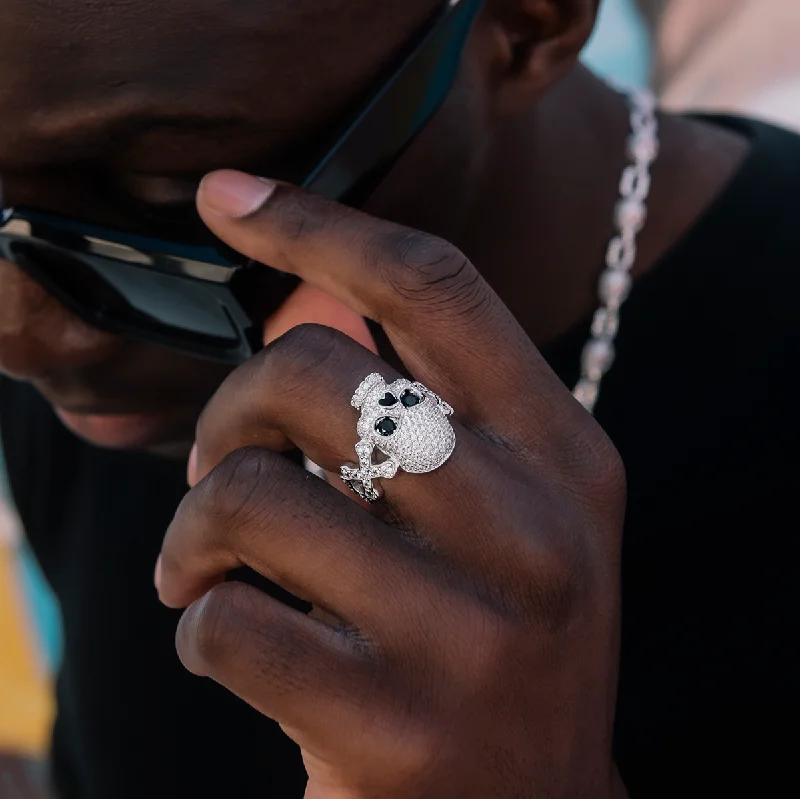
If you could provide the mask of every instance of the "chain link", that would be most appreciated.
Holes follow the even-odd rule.
[[[645,224],[647,216],[646,201],[649,195],[651,184],[650,168],[658,156],[659,144],[655,96],[648,90],[626,91],[630,108],[631,134],[627,143],[627,149],[631,162],[622,173],[619,189],[620,198],[615,209],[615,223],[618,232],[609,243],[606,256],[606,267],[600,278],[598,291],[601,304],[594,316],[591,331],[591,337],[583,349],[581,360],[581,377],[573,393],[577,400],[590,412],[594,411],[603,378],[612,366],[616,356],[614,343],[619,327],[619,313],[632,288],[631,270],[636,260],[637,250],[637,236]]]

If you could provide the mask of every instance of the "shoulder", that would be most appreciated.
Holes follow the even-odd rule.
[[[778,340],[797,345],[800,317],[800,135],[762,122],[738,117],[704,116],[703,121],[735,131],[750,140],[750,150],[739,169],[696,224],[637,285],[629,303],[631,314],[655,315],[666,322],[673,341],[681,336],[701,350],[707,345],[717,350],[716,360],[726,360],[726,352],[737,357],[747,351],[754,352]]]
[[[706,244],[718,247],[733,260],[743,264],[752,259],[762,260],[766,250],[775,258],[778,266],[782,268],[800,257],[800,226],[797,221],[800,210],[800,134],[767,123],[741,117],[707,116],[705,122],[739,133],[750,141],[750,150],[738,171],[691,236],[689,241],[699,244],[706,238]],[[797,281],[798,270],[789,269],[786,278]]]
[[[696,241],[700,254],[707,263],[709,304],[723,331],[743,354],[747,353],[784,371],[790,366],[786,354],[800,351],[800,135],[762,122],[729,117],[717,119],[718,123],[736,127],[749,136],[752,142],[751,153],[721,199],[706,231],[699,229]]]

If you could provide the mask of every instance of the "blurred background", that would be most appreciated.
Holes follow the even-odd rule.
[[[604,0],[599,25],[584,54],[584,59],[597,73],[627,84],[653,86],[666,107],[679,110],[686,108],[744,113],[800,128],[800,0]],[[57,606],[26,549],[15,515],[9,504],[0,461],[0,766],[4,755],[19,755],[33,762],[45,753],[53,712],[51,679],[58,662],[61,643]],[[6,798],[0,783],[0,799]]]

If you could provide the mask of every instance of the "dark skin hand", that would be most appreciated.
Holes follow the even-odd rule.
[[[291,331],[229,377],[204,411],[198,426],[193,486],[166,535],[157,578],[162,600],[171,607],[187,607],[177,634],[178,653],[189,670],[218,681],[280,724],[302,749],[310,779],[307,796],[328,799],[412,799],[454,797],[610,797],[620,792],[611,757],[619,629],[619,565],[626,482],[620,461],[608,438],[553,374],[507,308],[455,246],[280,185],[267,200],[269,184],[231,172],[212,175],[201,187],[198,206],[206,223],[233,248],[296,275],[382,325],[410,374],[455,406],[456,450],[437,472],[384,481],[385,498],[368,511],[276,453],[294,445],[331,471],[352,458],[356,417],[348,402],[362,378],[376,370],[391,380],[398,375],[375,355],[332,329],[307,325]],[[227,572],[245,564],[312,603],[321,612],[304,615],[243,584],[223,581]],[[265,200],[255,211],[256,193]]]

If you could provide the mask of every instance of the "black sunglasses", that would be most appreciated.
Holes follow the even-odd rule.
[[[0,219],[0,256],[17,264],[86,322],[114,333],[155,343],[193,355],[235,365],[245,360],[261,347],[261,315],[253,300],[268,291],[285,296],[289,289],[276,271],[246,261],[216,240],[204,247],[111,230],[35,209],[19,207],[3,210]],[[308,190],[355,207],[362,205],[439,108],[452,86],[470,29],[483,0],[449,0],[395,71],[383,82],[325,155],[300,184]]]

